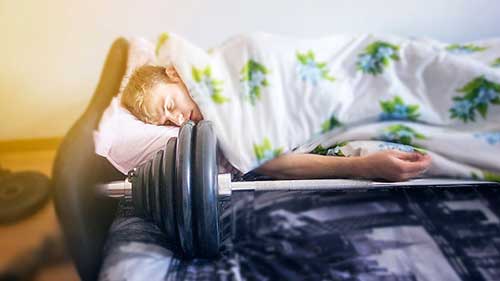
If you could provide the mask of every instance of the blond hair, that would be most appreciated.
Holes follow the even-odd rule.
[[[156,123],[156,113],[150,111],[146,101],[151,97],[151,89],[158,83],[167,83],[171,82],[166,73],[166,68],[164,67],[149,65],[144,65],[134,70],[121,96],[121,104],[140,120],[147,123]]]

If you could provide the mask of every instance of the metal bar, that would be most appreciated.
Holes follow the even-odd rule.
[[[361,190],[383,188],[408,188],[443,187],[471,187],[481,185],[496,185],[500,187],[499,183],[483,181],[461,180],[435,178],[430,179],[417,179],[401,182],[380,182],[365,180],[328,179],[304,180],[287,180],[265,181],[231,182],[231,191],[282,191],[305,190],[336,190],[340,191],[351,190]]]

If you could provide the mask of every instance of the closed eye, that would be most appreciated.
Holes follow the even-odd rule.
[[[174,101],[170,98],[169,97],[165,103],[165,104],[164,108],[166,112],[167,111],[172,112],[174,108]]]
[[[169,116],[171,114],[173,107],[173,103],[171,99],[170,98],[166,98],[166,99],[163,106],[163,112],[165,116]]]

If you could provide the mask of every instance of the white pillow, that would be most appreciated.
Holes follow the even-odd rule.
[[[156,59],[153,44],[146,40],[141,38],[129,39],[129,48],[127,62],[127,67],[118,95],[112,99],[110,106],[104,112],[97,130],[94,131],[94,141],[96,154],[103,156],[116,168],[121,172],[125,174],[130,170],[138,166],[153,157],[156,152],[164,148],[169,138],[173,137],[177,137],[179,128],[171,126],[158,126],[144,123],[131,114],[128,110],[121,106],[120,99],[121,93],[128,82],[130,76],[134,69],[145,64],[155,63]]]

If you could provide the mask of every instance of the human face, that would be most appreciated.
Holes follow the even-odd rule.
[[[172,125],[181,126],[186,121],[191,120],[197,122],[203,119],[203,117],[197,105],[191,97],[183,83],[179,82],[175,83],[158,83],[151,89],[151,93],[148,104],[150,112],[154,114],[155,118],[154,123],[157,125]]]

